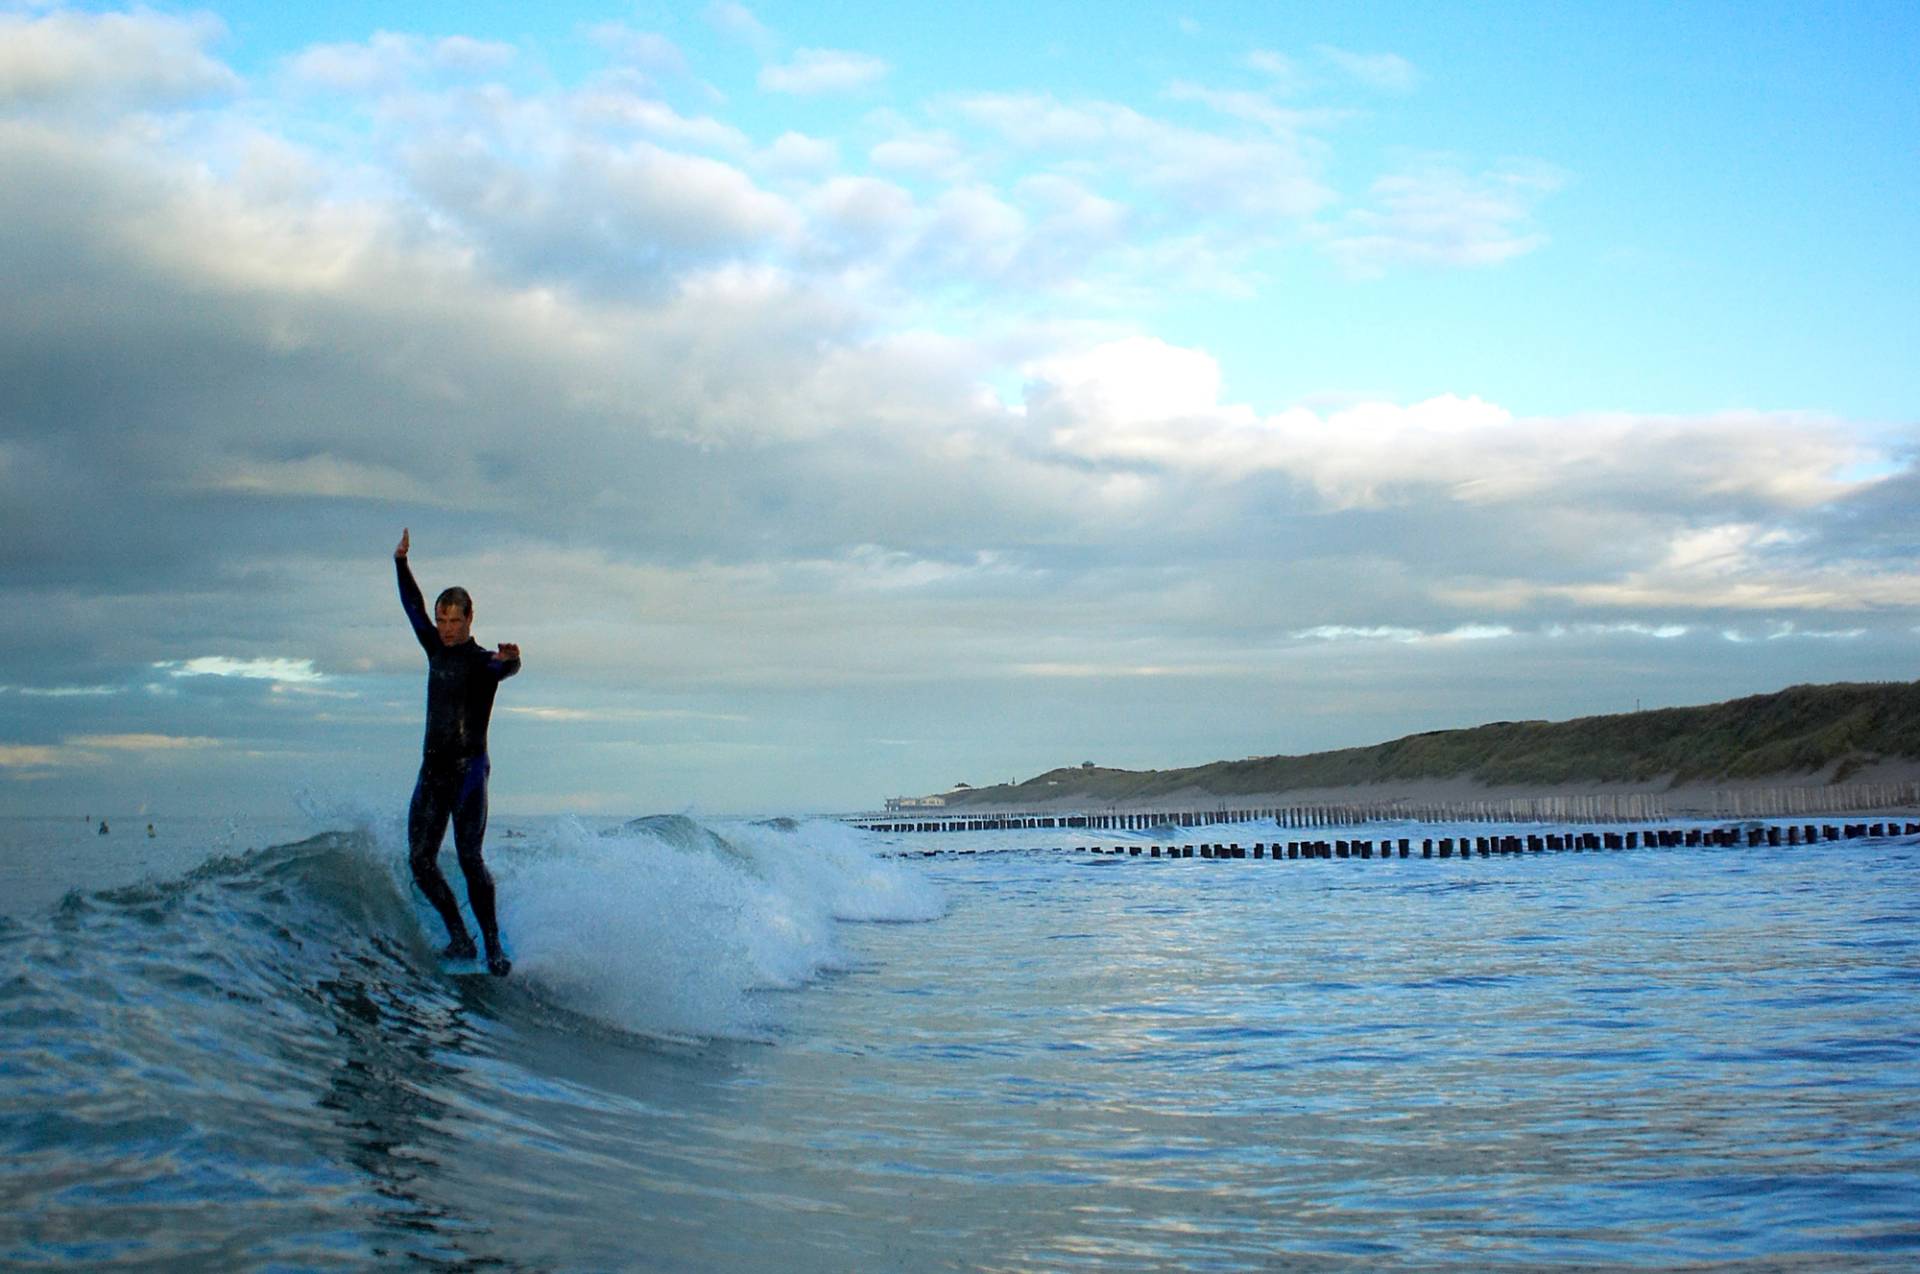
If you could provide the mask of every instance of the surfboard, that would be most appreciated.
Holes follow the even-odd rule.
[[[455,977],[492,977],[487,967],[483,948],[472,957],[455,959],[440,953],[446,942],[444,924],[416,886],[411,892],[415,911],[422,930],[434,944],[434,958],[442,971]],[[503,936],[501,942],[502,950],[510,962],[515,959],[512,947]],[[456,889],[456,895],[464,904],[464,890]]]
[[[491,977],[483,950],[472,957],[457,959],[436,953],[436,959],[443,972],[455,977]],[[511,963],[514,959],[513,949],[502,937],[502,952]]]

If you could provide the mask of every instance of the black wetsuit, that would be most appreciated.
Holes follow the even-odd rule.
[[[428,658],[429,672],[423,759],[407,818],[412,875],[447,926],[451,952],[471,954],[472,946],[452,891],[436,862],[449,819],[470,902],[491,963],[504,972],[505,958],[500,946],[493,883],[481,854],[487,818],[487,731],[497,684],[520,669],[519,659],[500,659],[471,639],[452,647],[443,644],[405,557],[395,557],[400,597],[412,628]]]

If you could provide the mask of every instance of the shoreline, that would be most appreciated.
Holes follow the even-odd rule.
[[[1669,777],[1629,783],[1487,786],[1468,778],[1392,780],[1375,783],[1222,795],[1194,786],[1144,799],[1103,800],[1068,791],[1044,798],[1012,802],[963,799],[950,804],[888,811],[888,817],[943,819],[981,815],[1088,813],[1145,814],[1216,810],[1315,807],[1461,807],[1573,801],[1625,802],[1637,797],[1664,810],[1663,817],[1734,817],[1731,806],[1760,805],[1769,800],[1814,802],[1847,796],[1865,797],[1872,788],[1906,788],[1896,801],[1860,808],[1920,812],[1920,760],[1889,760],[1858,768],[1836,784],[1828,771],[1770,776],[1758,779],[1672,784]]]

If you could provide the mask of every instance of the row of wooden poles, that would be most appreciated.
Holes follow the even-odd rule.
[[[1137,831],[1270,821],[1284,828],[1341,827],[1392,821],[1433,823],[1486,822],[1659,822],[1679,817],[1657,793],[1620,793],[1529,797],[1463,802],[1392,802],[1174,811],[968,814],[889,813],[852,816],[846,821],[870,831],[903,833],[1065,829]],[[1773,817],[1854,812],[1920,805],[1920,782],[1716,790],[1712,795],[1712,817]]]
[[[1418,855],[1423,858],[1484,857],[1553,851],[1619,850],[1646,847],[1725,847],[1800,846],[1845,840],[1920,835],[1920,822],[1881,822],[1837,825],[1790,825],[1665,828],[1626,831],[1535,833],[1524,835],[1420,838]],[[1413,857],[1415,838],[1295,841],[1253,844],[1250,850],[1237,843],[1220,844],[1075,846],[1075,852],[1133,857],[1227,859],[1325,859]],[[933,856],[943,851],[921,850],[922,856]]]

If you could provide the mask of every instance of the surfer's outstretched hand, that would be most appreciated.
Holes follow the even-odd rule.
[[[408,528],[403,528],[402,535],[394,552],[395,559],[404,559],[408,557],[410,540]]]
[[[517,643],[501,642],[497,653],[500,660],[517,661],[521,659],[520,649]]]

